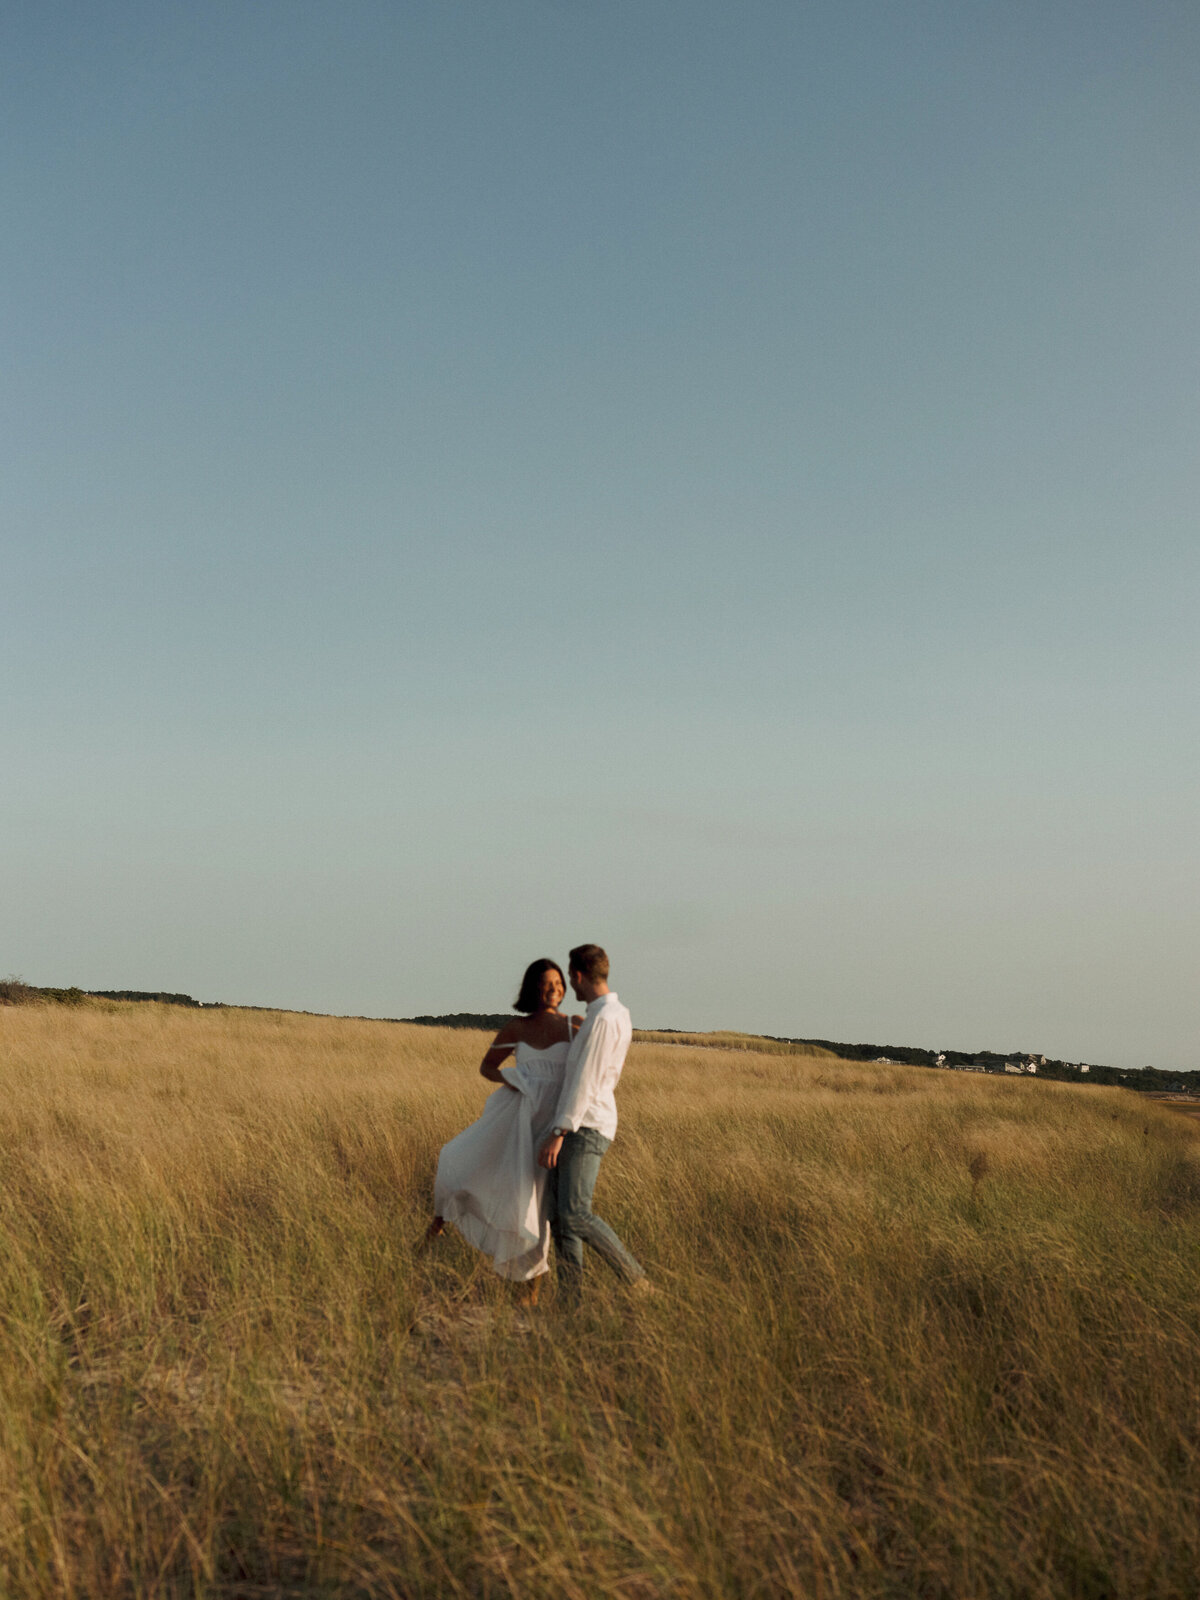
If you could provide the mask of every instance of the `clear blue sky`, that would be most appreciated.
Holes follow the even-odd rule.
[[[798,0],[209,0],[200,5],[41,3],[5,17],[0,114],[2,339],[0,965],[34,983],[181,990],[209,999],[381,1015],[507,1007],[525,962],[593,938],[613,952],[615,982],[641,1023],[972,1048],[1034,1048],[1072,1059],[1197,1068],[1199,673],[1200,10],[1180,3]]]

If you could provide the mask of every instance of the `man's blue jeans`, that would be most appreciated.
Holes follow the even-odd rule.
[[[609,1225],[592,1212],[592,1199],[602,1158],[612,1142],[594,1129],[586,1128],[565,1134],[556,1166],[550,1172],[548,1185],[550,1220],[563,1287],[571,1294],[577,1294],[582,1272],[584,1242],[591,1246],[623,1280],[630,1284],[645,1275],[643,1270]]]

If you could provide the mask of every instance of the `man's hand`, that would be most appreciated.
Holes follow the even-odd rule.
[[[542,1146],[538,1154],[538,1162],[540,1166],[549,1170],[556,1167],[558,1159],[563,1143],[563,1137],[559,1135],[550,1137]]]

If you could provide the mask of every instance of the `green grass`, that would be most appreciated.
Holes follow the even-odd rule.
[[[622,1128],[602,1172],[598,1205],[652,1270],[661,1293],[640,1304],[595,1270],[583,1313],[568,1319],[550,1302],[528,1318],[456,1238],[418,1254],[438,1148],[481,1108],[481,1035],[330,1019],[120,1005],[0,1010],[0,1593],[7,1597],[594,1596],[1182,1597],[1200,1594],[1200,1345],[1196,1317],[1200,1235],[1199,1142],[1186,1119],[1116,1091],[682,1046],[635,1046],[620,1093]]]

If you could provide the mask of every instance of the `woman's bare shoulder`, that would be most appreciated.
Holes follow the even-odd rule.
[[[503,1025],[496,1034],[492,1042],[491,1048],[511,1047],[522,1041],[527,1019],[518,1017]]]

